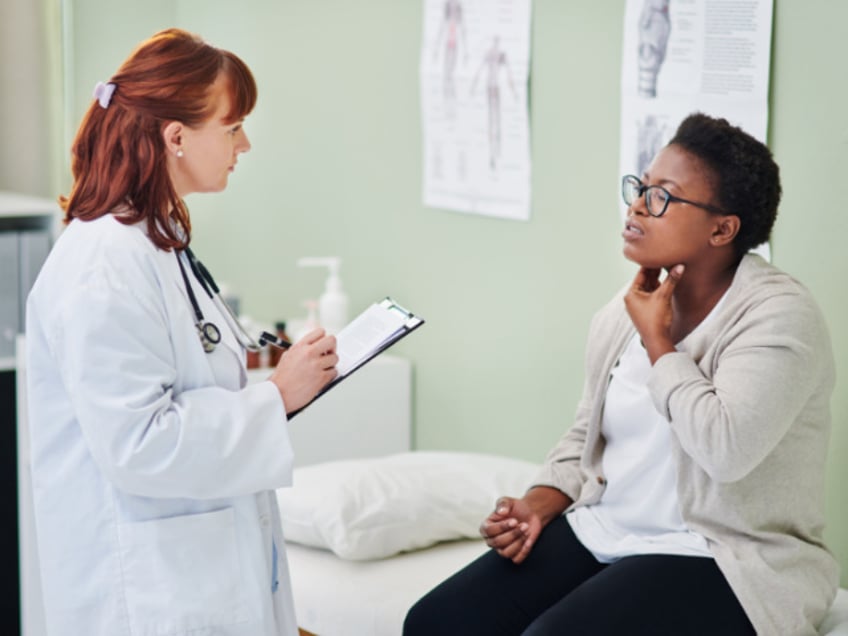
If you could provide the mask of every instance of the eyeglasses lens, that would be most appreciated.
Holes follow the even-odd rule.
[[[646,191],[646,205],[650,213],[655,216],[659,216],[663,214],[668,202],[668,193],[663,189],[659,187],[652,187]]]
[[[634,177],[630,176],[625,176],[622,181],[622,194],[624,201],[627,205],[631,205],[639,196],[641,187],[641,183]]]
[[[650,186],[646,187],[638,178],[632,175],[627,175],[622,180],[622,194],[624,201],[628,206],[633,204],[643,193],[645,197],[645,205],[649,213],[654,216],[660,216],[664,213],[670,198],[668,192],[658,186]]]

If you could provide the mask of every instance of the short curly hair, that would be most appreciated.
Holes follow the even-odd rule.
[[[688,152],[701,161],[712,174],[715,180],[714,187],[717,205],[728,213],[738,216],[741,222],[739,231],[734,241],[735,252],[739,258],[751,249],[768,241],[775,221],[782,192],[778,167],[768,147],[738,127],[731,125],[726,119],[711,117],[702,113],[693,113],[683,120],[668,145],[674,145]]]

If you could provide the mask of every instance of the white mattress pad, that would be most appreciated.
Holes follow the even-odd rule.
[[[431,548],[403,554],[387,559],[372,561],[348,561],[340,559],[331,552],[290,543],[287,546],[298,624],[302,628],[320,636],[400,636],[406,613],[415,602],[439,583],[486,551],[483,540],[469,540],[440,544]],[[831,610],[819,629],[822,636],[848,636],[848,590],[840,589]]]
[[[338,558],[331,552],[291,543],[286,544],[290,569],[298,624],[301,628],[320,636],[400,636],[403,622],[409,608],[428,591],[486,551],[487,547],[482,540],[468,540],[440,544],[428,549],[401,554],[392,558],[372,561],[349,561]]]

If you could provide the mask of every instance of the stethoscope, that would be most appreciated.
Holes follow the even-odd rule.
[[[249,335],[239,321],[229,306],[220,296],[220,290],[208,270],[196,257],[190,248],[186,247],[184,251],[194,275],[210,299],[220,310],[240,345],[250,352],[259,352],[263,346],[273,335],[263,333],[259,343]],[[178,263],[189,299],[195,316],[195,325],[198,332],[200,341],[206,353],[211,353],[221,341],[221,333],[218,327],[213,322],[206,320],[201,309],[189,280],[179,253],[175,250]]]

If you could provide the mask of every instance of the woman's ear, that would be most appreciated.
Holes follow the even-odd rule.
[[[725,215],[719,217],[711,238],[711,245],[720,246],[731,244],[738,233],[741,226],[741,222],[738,216],[734,215]]]
[[[182,156],[182,140],[183,124],[177,121],[170,121],[162,128],[163,139],[168,153],[177,156]]]

